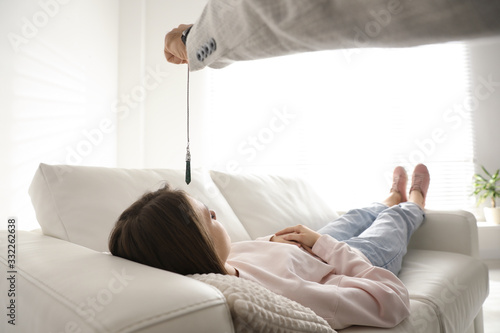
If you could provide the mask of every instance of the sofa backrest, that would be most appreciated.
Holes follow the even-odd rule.
[[[192,170],[192,181],[189,186],[184,183],[184,170],[158,169],[129,169],[94,167],[40,164],[31,184],[29,191],[38,221],[44,234],[72,242],[99,251],[108,251],[107,243],[109,234],[121,212],[146,192],[156,190],[166,182],[177,188],[184,190],[216,212],[218,219],[225,227],[233,242],[251,239],[273,233],[290,225],[304,224],[316,229],[337,216],[334,210],[327,206],[308,184],[299,179],[268,175],[241,175],[196,169]]]
[[[287,227],[302,224],[316,230],[339,216],[317,193],[312,186],[300,178],[263,174],[231,174],[215,171],[210,171],[211,177],[253,240],[258,237],[272,234]]]
[[[53,165],[41,164],[35,174],[30,187],[29,192],[36,214],[37,219],[44,234],[69,241],[99,251],[108,251],[107,243],[109,234],[117,219],[124,210],[146,192],[158,189],[166,182],[177,188],[185,190],[192,196],[206,204],[217,212],[219,218],[234,240],[248,240],[250,237],[206,171],[198,170],[192,170],[192,182],[188,187],[184,181],[184,172],[179,170],[155,169],[127,169],[94,167]]]

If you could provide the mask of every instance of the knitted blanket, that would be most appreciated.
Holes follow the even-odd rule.
[[[237,333],[256,332],[262,333],[269,332],[277,332],[281,333],[296,332],[334,333],[335,332],[324,319],[315,314],[312,310],[300,304],[285,297],[278,295],[264,287],[252,281],[238,278],[239,277],[210,273],[212,274],[201,274],[189,275],[193,278],[213,286],[222,292],[229,306],[231,313],[235,330]]]

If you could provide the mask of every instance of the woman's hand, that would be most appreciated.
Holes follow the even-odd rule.
[[[287,243],[299,245],[299,246],[304,248],[310,252],[312,248],[316,242],[322,235],[302,225],[296,225],[298,226],[289,227],[282,230],[276,233],[271,239],[271,241]]]
[[[176,28],[172,29],[169,33],[166,34],[165,39],[164,53],[167,61],[176,64],[183,64],[188,63],[188,59],[186,45],[182,42],[181,37],[183,32],[192,25],[181,24]]]

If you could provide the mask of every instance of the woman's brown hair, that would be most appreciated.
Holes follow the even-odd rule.
[[[109,238],[109,250],[113,255],[158,268],[185,275],[190,274],[218,273],[227,274],[224,264],[218,256],[213,242],[206,230],[200,215],[195,210],[187,194],[183,191],[172,188],[168,184],[154,192],[146,193],[121,214],[112,231]]]

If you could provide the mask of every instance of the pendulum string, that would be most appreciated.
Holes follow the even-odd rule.
[[[190,98],[189,97],[189,64],[187,67],[187,137],[186,158],[186,162],[185,181],[188,186],[191,181],[191,168],[190,161],[191,163],[190,144],[190,135],[189,116],[190,118],[189,102]]]

